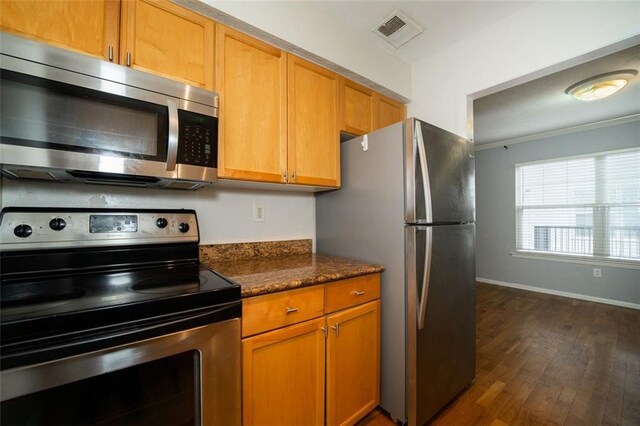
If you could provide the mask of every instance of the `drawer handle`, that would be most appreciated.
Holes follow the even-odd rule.
[[[339,323],[337,323],[331,327],[335,332],[336,336],[339,336]]]
[[[289,314],[294,313],[298,311],[298,308],[286,307],[286,313]]]
[[[359,291],[355,290],[351,293],[354,294],[356,296],[361,296],[365,294],[365,292],[363,291]]]

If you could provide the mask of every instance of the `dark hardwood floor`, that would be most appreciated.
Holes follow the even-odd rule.
[[[640,425],[640,311],[636,310],[478,283],[477,290],[477,381],[432,420],[432,425],[540,425],[544,424],[567,425]],[[360,426],[381,426],[394,424],[385,414],[378,410],[359,422]]]

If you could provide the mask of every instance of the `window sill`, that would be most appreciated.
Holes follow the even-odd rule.
[[[640,262],[634,261],[612,260],[588,258],[589,257],[568,256],[530,252],[511,252],[510,255],[515,258],[520,258],[550,261],[568,263],[573,263],[620,268],[631,269],[640,269]]]

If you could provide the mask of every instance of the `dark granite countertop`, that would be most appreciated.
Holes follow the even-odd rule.
[[[287,255],[268,257],[256,257],[237,260],[214,260],[206,257],[201,257],[201,263],[205,266],[240,284],[242,297],[248,297],[303,287],[383,271],[383,267],[379,265],[372,265],[357,261],[322,254],[304,253],[306,254]]]

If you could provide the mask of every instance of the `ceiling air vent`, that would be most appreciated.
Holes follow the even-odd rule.
[[[423,32],[422,28],[412,20],[398,11],[396,11],[387,17],[374,28],[371,30],[376,34],[395,47],[398,48]]]

